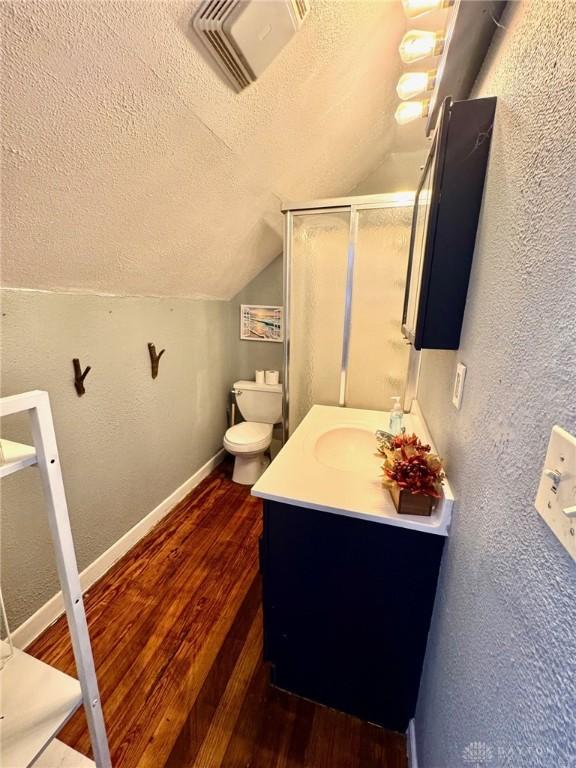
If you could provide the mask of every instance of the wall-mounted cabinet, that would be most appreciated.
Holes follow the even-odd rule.
[[[415,200],[402,324],[403,335],[418,349],[458,349],[481,205],[497,98],[489,98],[454,102],[449,98],[444,101],[439,124],[422,175]]]

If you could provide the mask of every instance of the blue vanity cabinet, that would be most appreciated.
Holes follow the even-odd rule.
[[[264,530],[261,549],[264,613],[264,655],[271,665],[271,682],[280,688],[395,731],[405,731],[409,720],[414,714],[444,541],[444,537],[350,517],[266,500],[264,504]]]

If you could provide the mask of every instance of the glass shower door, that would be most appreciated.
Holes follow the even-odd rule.
[[[401,324],[412,218],[412,206],[357,209],[357,232],[353,279],[352,305],[346,398],[346,406],[377,410],[390,410],[392,397],[398,395],[403,398],[406,384],[409,356],[409,346],[401,333]]]
[[[346,297],[347,267],[347,255],[350,227],[350,211],[331,211],[320,213],[309,212],[293,215],[292,222],[290,281],[290,335],[288,359],[289,371],[289,435],[293,432],[313,404],[338,405],[339,398]]]

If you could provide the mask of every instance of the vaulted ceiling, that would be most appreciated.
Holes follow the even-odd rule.
[[[212,66],[190,28],[196,2],[126,0],[18,1],[2,3],[3,31],[3,284],[13,287],[136,295],[230,298],[282,250],[280,201],[346,195],[392,151],[415,148],[415,131],[397,132],[393,119],[396,100],[394,88],[401,69],[396,47],[407,25],[397,0],[315,1],[302,29],[258,81],[240,94],[234,93]]]

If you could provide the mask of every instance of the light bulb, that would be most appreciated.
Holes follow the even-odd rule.
[[[437,55],[441,54],[444,46],[444,38],[442,32],[438,32],[419,30],[410,30],[404,36],[399,47],[400,57],[404,63],[412,63],[432,55]]]
[[[405,13],[408,18],[414,18],[430,12],[430,11],[448,7],[454,5],[454,0],[402,0]]]
[[[429,72],[410,72],[402,75],[396,87],[397,93],[400,99],[404,100],[412,98],[424,92],[434,89],[436,71]]]
[[[427,116],[429,112],[429,100],[423,100],[421,101],[405,101],[399,104],[395,113],[395,118],[398,124],[403,125],[413,121]]]

